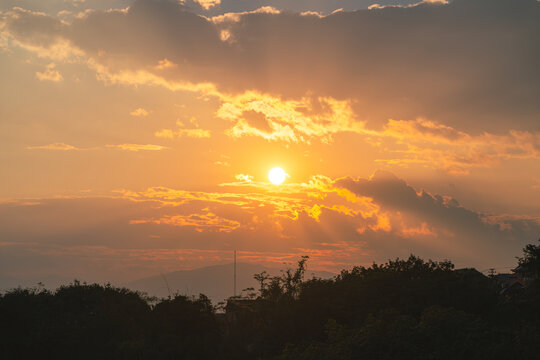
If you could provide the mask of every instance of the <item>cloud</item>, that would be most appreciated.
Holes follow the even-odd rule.
[[[68,144],[62,143],[52,143],[47,145],[33,146],[27,146],[26,149],[31,150],[58,150],[65,151],[76,150],[80,150],[80,149],[74,146]]]
[[[183,137],[183,136],[195,138],[209,138],[211,135],[209,130],[199,129],[178,129],[176,133],[178,137]]]
[[[198,3],[199,3],[201,7],[205,10],[207,10],[220,4],[221,2],[221,0],[193,0]]]
[[[72,145],[67,144],[63,143],[52,143],[52,144],[36,146],[27,146],[26,149],[31,150],[59,150],[63,151],[78,150],[97,150],[105,148],[113,149],[117,149],[129,151],[158,151],[163,150],[168,148],[164,146],[151,144],[131,144],[131,143],[111,145],[107,145],[104,147],[79,148]]]
[[[36,77],[41,81],[47,80],[50,81],[55,82],[59,82],[63,80],[63,76],[56,70],[54,70],[56,64],[52,63],[47,66],[47,68],[42,72],[36,72]]]
[[[192,117],[188,120],[190,124],[196,128],[184,128],[184,123],[178,119],[176,123],[177,126],[177,130],[171,129],[162,129],[153,133],[157,137],[171,139],[176,138],[174,137],[180,138],[184,137],[197,138],[201,139],[204,138],[211,138],[211,131],[204,129],[200,129],[196,117]]]
[[[169,68],[178,66],[167,59],[162,59],[161,61],[160,59],[157,66],[155,66],[155,69],[159,70],[163,70]]]
[[[166,138],[170,139],[174,138],[175,134],[173,130],[167,129],[163,129],[158,131],[157,131],[153,134],[157,137],[162,138]]]
[[[233,231],[239,228],[241,225],[238,221],[230,220],[216,215],[211,212],[206,212],[208,213],[183,215],[166,216],[162,218],[159,218],[131,220],[129,224],[142,224],[146,223],[159,224],[165,224],[182,227],[186,226],[189,227],[193,227],[199,232],[206,231],[229,232]]]
[[[382,5],[376,3],[369,6],[368,5],[368,10],[376,10],[388,8],[411,8],[422,5],[427,4],[445,5],[449,4],[449,1],[445,0],[423,0],[416,3],[407,4],[403,5],[402,4]]]
[[[464,208],[454,199],[444,196],[431,194],[423,190],[417,191],[404,181],[387,172],[378,171],[369,179],[357,179],[345,178],[337,181],[335,186],[345,188],[358,196],[367,196],[380,206],[381,211],[388,215],[392,229],[398,235],[404,238],[408,238],[412,235],[417,236],[427,236],[433,239],[431,245],[450,253],[461,254],[453,256],[466,256],[467,252],[481,251],[495,258],[501,259],[506,251],[510,251],[524,235],[520,230],[501,227],[486,220],[490,216]],[[540,222],[536,219],[520,219],[524,227],[530,227],[535,230],[529,236],[540,229]]]
[[[387,151],[387,158],[376,159],[376,161],[394,165],[406,166],[411,163],[421,164],[425,166],[437,168],[453,174],[468,174],[470,168],[481,167],[491,167],[497,164],[502,160],[515,159],[529,159],[540,160],[540,132],[519,131],[511,130],[506,134],[498,135],[486,132],[479,135],[472,135],[445,125],[423,119],[409,120],[394,120],[390,119],[381,132],[374,131],[369,132],[370,142],[377,147],[385,147]]]
[[[271,6],[262,6],[255,10],[238,12],[226,12],[226,13],[211,17],[210,19],[213,23],[218,24],[223,24],[240,22],[243,16],[249,14],[280,14],[281,11]]]
[[[241,181],[244,182],[249,183],[253,182],[253,176],[244,174],[237,174],[235,177],[236,179]]]
[[[331,98],[340,101],[354,100],[351,106],[357,119],[366,120],[369,128],[380,126],[389,119],[413,119],[422,117],[472,133],[509,131],[507,118],[513,118],[512,125],[517,131],[540,131],[536,116],[540,110],[535,94],[540,92],[536,67],[540,53],[535,45],[540,29],[540,4],[534,0],[456,0],[447,4],[425,1],[411,7],[387,7],[375,10],[343,11],[322,17],[288,12],[252,12],[211,20],[191,12],[177,2],[162,0],[137,0],[127,10],[91,11],[67,23],[42,14],[19,9],[4,14],[5,33],[24,46],[50,50],[62,41],[85,55],[87,64],[99,74],[102,80],[117,83],[160,85],[171,89],[203,92],[207,94],[243,94],[250,91],[298,100],[311,93],[317,98]],[[176,66],[159,69],[154,67],[165,59]],[[222,40],[222,30],[228,34],[227,41]],[[247,133],[240,125],[238,132]]]
[[[144,117],[148,115],[149,113],[148,111],[143,108],[138,108],[130,112],[130,115],[140,117]]]
[[[104,263],[109,269],[138,267],[150,274],[162,259],[164,266],[174,266],[174,256],[201,255],[197,263],[190,257],[189,266],[211,265],[216,260],[204,253],[216,256],[237,248],[253,258],[276,263],[278,258],[292,259],[299,254],[307,254],[313,257],[313,267],[335,270],[357,264],[365,264],[411,253],[438,259],[449,258],[459,266],[499,267],[512,265],[524,245],[537,237],[540,227],[539,219],[518,216],[486,214],[462,207],[455,199],[414,188],[391,173],[379,171],[370,178],[345,178],[333,180],[322,176],[314,177],[307,183],[272,186],[251,180],[248,176],[238,176],[240,182],[227,184],[214,191],[192,191],[155,187],[142,191],[123,190],[106,197],[66,197],[54,199],[26,199],[0,203],[0,230],[4,238],[3,248],[34,260],[26,265],[36,272],[47,270],[49,258],[73,256],[73,263],[65,262],[70,269],[76,269],[79,264]],[[24,271],[11,260],[4,266],[14,273]],[[177,266],[188,264],[178,260]]]
[[[373,4],[373,0],[337,0],[323,1],[301,0],[292,1],[280,0],[222,0],[218,6],[199,12],[206,16],[213,16],[230,13],[248,12],[252,12],[256,11],[262,7],[271,7],[277,10],[288,12],[295,12],[302,13],[311,12],[321,14],[329,14],[339,10],[344,11],[352,11],[360,9],[366,9],[369,5]],[[409,4],[417,2],[419,0],[381,0],[380,2],[384,4]],[[196,1],[186,0],[183,3],[192,9],[197,7],[190,5]]]
[[[202,138],[208,138],[212,136],[209,130],[199,129],[180,129],[176,130],[166,129],[161,129],[163,130],[156,131],[155,134],[156,137],[173,139],[172,138],[176,137],[181,138],[179,137]]]
[[[61,21],[41,12],[35,12],[18,7],[15,7],[2,15],[3,24],[10,34],[23,43],[28,43],[32,45],[46,47],[53,45],[57,39],[64,35],[65,26]]]
[[[108,148],[116,148],[121,150],[132,151],[158,151],[162,150],[167,149],[167,147],[159,145],[149,144],[133,144],[128,143],[124,144],[112,145],[107,145]]]
[[[336,100],[332,98],[303,98],[299,100],[284,100],[280,98],[255,92],[250,92],[235,96],[222,96],[223,103],[216,113],[217,117],[234,123],[227,133],[230,137],[257,136],[270,141],[301,142],[309,142],[314,138],[326,143],[332,142],[334,135],[341,132],[353,132],[361,134],[365,132],[364,124],[356,119],[349,102]]]

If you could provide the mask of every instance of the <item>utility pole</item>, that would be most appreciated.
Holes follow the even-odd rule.
[[[234,250],[234,297],[236,297],[236,261],[237,263],[236,258],[237,260],[236,254],[236,250]]]

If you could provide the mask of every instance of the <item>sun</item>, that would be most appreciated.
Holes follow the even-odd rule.
[[[276,185],[279,185],[283,183],[288,175],[282,168],[278,167],[275,167],[270,170],[268,174],[268,178],[270,182]]]

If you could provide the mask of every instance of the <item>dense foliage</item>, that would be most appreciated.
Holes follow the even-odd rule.
[[[538,279],[538,262],[540,258],[540,246],[528,245],[516,271],[526,272],[530,282],[523,288],[501,292],[501,284],[473,269],[454,270],[453,263],[428,261],[412,256],[366,267],[356,267],[330,280],[313,279],[304,280],[307,257],[302,258],[295,270],[287,270],[279,277],[272,277],[265,273],[254,275],[261,285],[253,299],[231,299],[224,314],[218,313],[207,297],[191,298],[179,295],[161,300],[148,298],[137,292],[105,285],[73,283],[51,292],[41,288],[12,290],[0,295],[0,354],[6,359],[43,358],[66,359],[308,359],[514,359],[537,358],[540,351],[540,283]]]

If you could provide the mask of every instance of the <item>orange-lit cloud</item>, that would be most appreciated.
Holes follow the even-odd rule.
[[[197,138],[208,138],[211,136],[210,131],[202,129],[178,129],[176,133],[178,137],[184,137],[182,136]]]
[[[68,144],[62,143],[52,143],[52,144],[36,146],[27,146],[26,149],[31,150],[58,150],[65,151],[74,150],[78,150],[80,149],[76,147]]]
[[[161,61],[160,59],[157,66],[155,66],[155,69],[159,70],[163,70],[169,68],[171,68],[176,66],[178,66],[167,59],[162,59]]]
[[[47,80],[50,81],[55,82],[59,82],[63,80],[63,76],[56,70],[55,69],[55,64],[51,62],[43,72],[36,72],[36,78],[37,78],[41,81]]]
[[[242,225],[239,222],[220,217],[210,212],[203,214],[177,215],[171,216],[167,216],[157,219],[145,219],[131,220],[129,224],[142,224],[146,223],[161,224],[165,224],[182,227],[183,226],[194,227],[198,232],[207,231],[230,232],[237,229]]]
[[[112,145],[107,145],[107,147],[111,148],[115,148],[128,151],[158,151],[162,150],[167,149],[167,147],[159,145],[149,144],[133,144],[128,143],[124,144]]]
[[[405,5],[382,5],[375,3],[369,6],[368,9],[371,10],[376,10],[388,8],[411,8],[428,4],[443,5],[447,5],[449,2],[446,0],[423,0],[416,3],[409,4]]]
[[[231,137],[258,136],[271,141],[300,142],[308,142],[315,137],[323,142],[328,143],[332,141],[332,136],[339,132],[364,132],[363,123],[357,121],[349,103],[345,101],[340,101],[330,98],[317,98],[313,99],[305,98],[298,101],[288,100],[283,100],[279,98],[254,92],[248,92],[234,97],[223,97],[223,103],[216,114],[219,118],[233,122],[233,126],[226,132]]]
[[[249,175],[241,174],[237,174],[235,177],[236,179],[242,181],[240,182],[251,183],[253,180],[253,176]]]
[[[202,8],[206,10],[207,10],[221,3],[221,0],[193,0],[198,3],[199,3]]]
[[[218,24],[236,23],[241,21],[242,16],[250,14],[280,14],[281,11],[271,6],[263,6],[255,10],[239,12],[228,12],[224,14],[215,16],[210,19],[213,23]]]
[[[58,199],[42,199],[29,206],[23,205],[30,200],[0,203],[0,229],[11,242],[3,244],[4,254],[46,259],[70,256],[79,263],[103,262],[109,268],[140,266],[139,270],[151,274],[155,265],[161,262],[163,266],[193,266],[223,261],[226,251],[241,249],[244,260],[278,264],[282,260],[292,261],[302,253],[314,257],[313,267],[333,270],[378,259],[407,255],[411,252],[428,257],[451,257],[460,267],[479,260],[474,255],[482,251],[485,265],[504,262],[509,252],[518,253],[524,242],[540,230],[540,223],[533,218],[513,217],[496,218],[472,211],[460,206],[454,199],[417,190],[392,174],[377,171],[370,179],[355,179],[347,178],[335,180],[316,178],[305,184],[294,184],[281,193],[268,191],[262,184],[253,182],[250,188],[230,184],[215,192],[199,192],[158,188],[151,188],[141,192],[121,191],[118,195],[101,198],[85,197],[69,197]],[[40,217],[43,212],[49,214],[47,218]],[[27,222],[33,226],[20,226]]]
[[[142,108],[138,108],[130,112],[130,115],[138,117],[144,117],[148,115],[149,113],[146,109]]]
[[[155,132],[154,134],[156,137],[173,139],[172,138],[176,137],[181,138],[179,137],[202,138],[208,138],[212,136],[209,130],[194,128],[196,129],[179,129],[175,130],[167,129],[163,129]]]
[[[485,132],[479,135],[471,135],[448,126],[421,119],[410,121],[398,120],[389,120],[383,131],[378,134],[378,138],[386,138],[395,139],[395,145],[388,141],[375,144],[375,146],[386,146],[390,150],[389,154],[394,157],[378,161],[390,164],[406,165],[412,163],[422,164],[426,166],[440,168],[450,173],[459,174],[467,174],[470,168],[479,167],[489,167],[495,165],[502,159],[540,159],[540,132],[518,131],[512,130],[506,135],[496,135]]]
[[[401,235],[408,238],[416,236],[437,236],[437,234],[429,228],[425,222],[422,222],[420,227],[403,228],[401,231]]]

